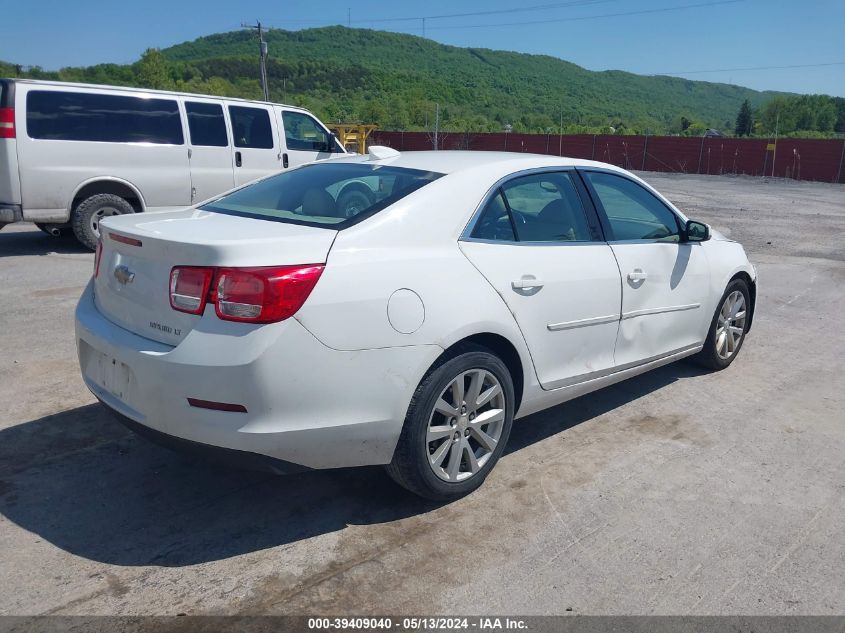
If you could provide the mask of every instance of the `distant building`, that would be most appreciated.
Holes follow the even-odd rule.
[[[704,137],[710,137],[723,138],[724,136],[725,135],[718,130],[710,128],[709,128],[704,132]]]

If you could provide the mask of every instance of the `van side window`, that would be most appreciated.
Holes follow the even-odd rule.
[[[290,111],[283,111],[282,115],[287,149],[292,150],[298,150],[324,152],[331,152],[336,149],[328,133],[311,117],[302,113]]]
[[[191,144],[198,146],[227,147],[229,144],[223,111],[221,104],[194,102],[185,101],[185,105],[188,119]]]
[[[26,133],[33,139],[79,141],[116,142],[120,143],[137,142],[161,144],[183,145],[184,139],[178,106],[175,100],[155,98],[141,98],[121,95],[57,91],[44,91],[34,90],[27,93]]]
[[[233,131],[235,146],[241,148],[272,149],[274,145],[271,124],[268,111],[264,109],[230,105],[229,110]]]

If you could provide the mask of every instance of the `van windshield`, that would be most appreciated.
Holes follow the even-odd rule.
[[[259,181],[205,204],[201,210],[246,217],[337,229],[345,228],[375,214],[442,176],[440,173],[381,165],[327,161],[306,166]]]

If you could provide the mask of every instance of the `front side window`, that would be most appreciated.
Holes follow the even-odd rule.
[[[235,146],[241,148],[270,149],[274,148],[272,128],[268,111],[266,109],[240,106],[229,106],[229,111],[232,124]]]
[[[49,140],[166,144],[179,145],[185,143],[177,101],[169,99],[136,97],[113,94],[82,93],[62,91],[44,91],[34,90],[27,93],[27,133],[30,138]]]
[[[569,173],[564,172],[544,173],[516,178],[504,184],[484,209],[472,234],[474,238],[526,242],[585,242],[592,241],[591,233],[581,200]]]
[[[442,176],[440,173],[373,164],[322,162],[281,173],[240,189],[204,205],[201,209],[225,214],[311,226],[342,229],[376,213]],[[355,204],[349,202],[354,196]]]
[[[585,171],[584,174],[591,184],[597,195],[607,217],[612,232],[611,241],[654,240],[672,242],[679,241],[680,232],[677,217],[666,205],[650,192],[638,184],[624,177],[603,172],[595,172]]]
[[[282,115],[286,141],[287,149],[292,150],[298,150],[324,152],[333,152],[333,144],[330,136],[312,117],[298,112],[284,111]]]
[[[229,143],[222,106],[214,103],[190,102],[186,101],[185,104],[188,120],[191,144],[195,146],[227,147]]]

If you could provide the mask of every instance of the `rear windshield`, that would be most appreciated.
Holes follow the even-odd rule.
[[[358,222],[393,204],[443,175],[439,173],[380,165],[356,163],[341,163],[329,161],[306,166],[265,179],[217,199],[203,206],[203,210],[240,216],[337,229],[342,229]]]

